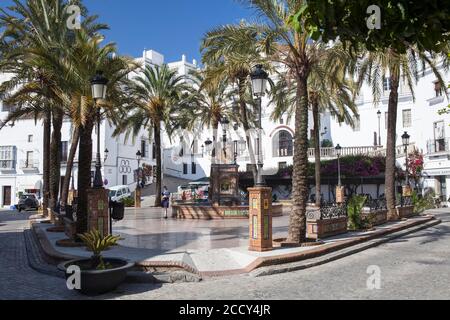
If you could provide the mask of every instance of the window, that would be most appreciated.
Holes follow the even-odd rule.
[[[252,164],[246,164],[246,172],[252,172]]]
[[[26,160],[25,167],[28,168],[32,168],[33,166],[33,151],[27,151],[26,154]]]
[[[383,77],[383,91],[385,92],[390,91],[390,78],[388,77]]]
[[[188,174],[188,167],[187,163],[183,163],[183,174],[186,175]]]
[[[354,129],[352,129],[356,132],[359,132],[361,128],[360,125],[361,125],[360,120],[360,118],[355,116],[353,117]]]
[[[434,84],[434,86],[435,96],[438,97],[442,96],[442,90],[443,92],[441,84],[439,81],[435,81]]]
[[[122,185],[128,185],[127,180],[128,176],[126,175],[122,175]]]
[[[198,141],[196,138],[193,142],[192,147],[192,154],[198,154]]]
[[[146,145],[146,141],[145,140],[141,140],[141,153],[143,158],[148,158],[148,153]]]
[[[281,130],[274,136],[273,141],[273,156],[276,157],[284,157],[293,156],[293,137],[291,133],[289,131],[285,130]]]
[[[28,140],[27,138],[28,143],[32,143],[33,141],[33,135],[28,135]]]
[[[16,150],[14,146],[0,146],[0,169],[6,169],[10,170],[15,169],[15,154],[16,154],[15,150]]]
[[[281,125],[284,124],[284,119],[282,118],[281,117],[279,122]]]
[[[60,148],[59,153],[60,151],[59,157],[60,155],[60,161],[63,162],[67,162],[68,158],[68,142],[66,141],[62,141],[60,144]]]
[[[281,170],[287,168],[287,162],[279,162],[278,164],[279,170]]]
[[[156,159],[156,147],[154,142],[152,145],[152,159]]]
[[[196,163],[194,162],[192,162],[192,167],[191,165],[192,173],[192,174],[196,174]]]
[[[403,127],[403,128],[407,128],[411,127],[411,121],[412,123],[411,114],[411,109],[407,109],[402,111]]]

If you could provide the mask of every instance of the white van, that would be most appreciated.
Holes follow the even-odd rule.
[[[126,198],[130,198],[132,195],[130,190],[128,186],[122,185],[118,186],[116,186],[109,188],[109,197],[111,201],[116,202],[121,202]]]

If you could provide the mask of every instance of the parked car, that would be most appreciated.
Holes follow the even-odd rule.
[[[123,185],[117,186],[116,186],[109,188],[109,195],[110,201],[117,202],[123,202],[124,199],[133,197],[132,196],[132,194],[128,186]]]
[[[29,210],[38,210],[40,205],[38,200],[35,194],[22,194],[20,197],[19,202],[17,206],[17,208],[19,212]]]

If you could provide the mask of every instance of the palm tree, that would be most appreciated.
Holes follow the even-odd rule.
[[[186,90],[185,77],[177,75],[177,70],[170,70],[166,64],[159,66],[155,66],[147,65],[140,76],[136,77],[134,82],[129,85],[130,96],[134,99],[127,110],[129,114],[124,117],[122,121],[118,121],[115,135],[126,132],[125,140],[129,138],[130,133],[134,138],[140,133],[143,128],[149,131],[149,135],[154,135],[157,167],[156,170],[156,190],[155,207],[161,206],[162,179],[161,129],[164,127],[168,135],[171,135],[175,127],[174,123],[177,110],[183,99],[183,94]]]
[[[180,110],[181,118],[186,119],[186,127],[191,130],[195,128],[204,128],[213,129],[213,136],[212,163],[216,163],[217,157],[217,151],[219,143],[218,138],[218,132],[219,124],[224,119],[236,122],[240,119],[239,114],[236,114],[230,105],[231,99],[235,92],[229,88],[228,83],[225,78],[221,78],[212,73],[218,71],[213,67],[209,66],[202,71],[191,71],[190,78],[195,85],[188,89],[190,94]]]
[[[353,125],[353,120],[352,116],[357,116],[357,108],[354,102],[354,98],[356,93],[356,84],[351,78],[347,76],[349,61],[355,60],[343,48],[339,42],[332,45],[327,45],[319,42],[312,46],[307,46],[308,54],[311,56],[317,55],[323,58],[316,63],[311,65],[311,69],[308,81],[309,104],[313,117],[313,135],[311,138],[314,143],[315,155],[315,203],[318,208],[321,204],[321,176],[320,135],[320,114],[326,112],[330,113],[333,116],[337,117],[338,121]],[[286,113],[288,114],[288,121],[290,121],[294,113],[295,97],[295,87],[288,83],[292,81],[283,73],[278,76],[279,80],[272,88],[271,93],[271,101],[275,106],[271,119],[277,120]]]
[[[358,86],[361,87],[364,82],[368,83],[372,90],[375,105],[380,102],[383,90],[383,82],[389,79],[388,122],[387,142],[386,151],[386,163],[385,192],[390,219],[397,219],[396,206],[396,190],[395,183],[396,161],[396,146],[397,134],[396,130],[397,118],[397,112],[400,84],[401,80],[408,88],[415,101],[414,86],[425,71],[426,67],[430,68],[443,87],[445,85],[442,76],[437,67],[438,64],[437,59],[441,59],[440,61],[447,70],[448,64],[447,55],[420,52],[415,46],[410,46],[405,53],[398,53],[393,48],[388,48],[384,51],[363,52],[360,62],[351,68],[352,73],[358,71]]]
[[[289,85],[295,86],[295,130],[293,176],[293,205],[290,217],[288,237],[288,241],[296,243],[303,242],[306,236],[306,209],[309,190],[307,175],[308,161],[308,109],[309,105],[308,82],[312,67],[324,58],[320,54],[316,54],[316,50],[310,49],[318,44],[311,40],[307,31],[296,27],[291,21],[290,17],[294,16],[306,2],[305,0],[240,0],[255,10],[261,19],[262,23],[249,25],[256,33],[257,44],[268,60],[285,68],[287,73],[287,77],[290,81]]]
[[[116,55],[116,47],[112,42],[102,46],[103,36],[96,34],[91,36],[81,30],[76,33],[76,40],[67,60],[65,74],[71,74],[66,80],[73,89],[70,94],[71,98],[79,109],[76,117],[72,119],[79,131],[78,166],[78,178],[77,233],[84,233],[87,229],[87,191],[91,186],[92,148],[92,132],[97,119],[98,108],[104,111],[99,115],[113,122],[117,121],[122,108],[130,102],[125,89],[129,82],[127,78],[128,74],[137,68],[136,63],[130,58]],[[109,79],[106,99],[94,104],[91,94],[91,81],[96,69],[104,72],[105,77]]]
[[[255,114],[252,109],[251,92],[249,81],[249,77],[254,66],[264,62],[262,57],[260,48],[256,45],[257,41],[257,32],[244,22],[237,25],[227,25],[216,28],[206,33],[202,41],[201,49],[203,63],[208,65],[208,78],[212,78],[212,81],[221,82],[221,78],[230,86],[234,86],[237,92],[239,111],[240,114],[239,121],[242,125],[246,133],[251,129],[251,115]],[[257,171],[251,136],[246,134],[247,145],[252,162],[252,171],[254,180],[256,181]]]
[[[69,89],[66,85],[66,75],[62,72],[64,58],[67,54],[67,50],[72,47],[74,39],[74,31],[67,29],[66,22],[68,18],[67,7],[73,4],[79,5],[86,19],[82,24],[82,28],[91,35],[107,26],[95,23],[96,17],[92,16],[88,17],[85,7],[78,1],[57,0],[52,2],[46,1],[30,0],[24,4],[17,0],[14,0],[14,5],[5,10],[1,10],[0,25],[4,27],[5,31],[2,35],[1,49],[3,54],[2,59],[2,69],[14,73],[14,77],[8,84],[10,89],[19,83],[28,82],[40,79],[43,88],[52,93],[51,97],[47,96],[47,104],[54,107],[45,113],[44,121],[44,213],[48,203],[48,194],[50,194],[51,202],[51,207],[55,208],[58,200],[60,179],[60,164],[59,153],[63,115],[62,97]],[[50,144],[48,141],[50,134],[50,123],[54,124]],[[28,93],[31,87],[29,85],[23,93]],[[44,94],[41,89],[37,94]],[[39,74],[45,74],[44,78]]]

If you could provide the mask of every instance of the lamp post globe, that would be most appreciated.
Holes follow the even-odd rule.
[[[262,65],[258,64],[259,65],[256,65],[250,76],[252,82],[252,86],[253,94],[257,97],[259,97],[264,96],[267,84],[268,78],[268,73],[264,71]]]
[[[98,107],[97,102],[100,99],[104,99],[106,98],[108,79],[104,77],[102,71],[97,71],[95,76],[91,80],[91,86],[92,96],[94,103],[97,108],[97,151],[96,162],[95,169],[96,167],[93,185],[94,188],[99,189],[103,188],[103,183],[101,171],[100,140],[100,130],[101,116],[100,107]]]

